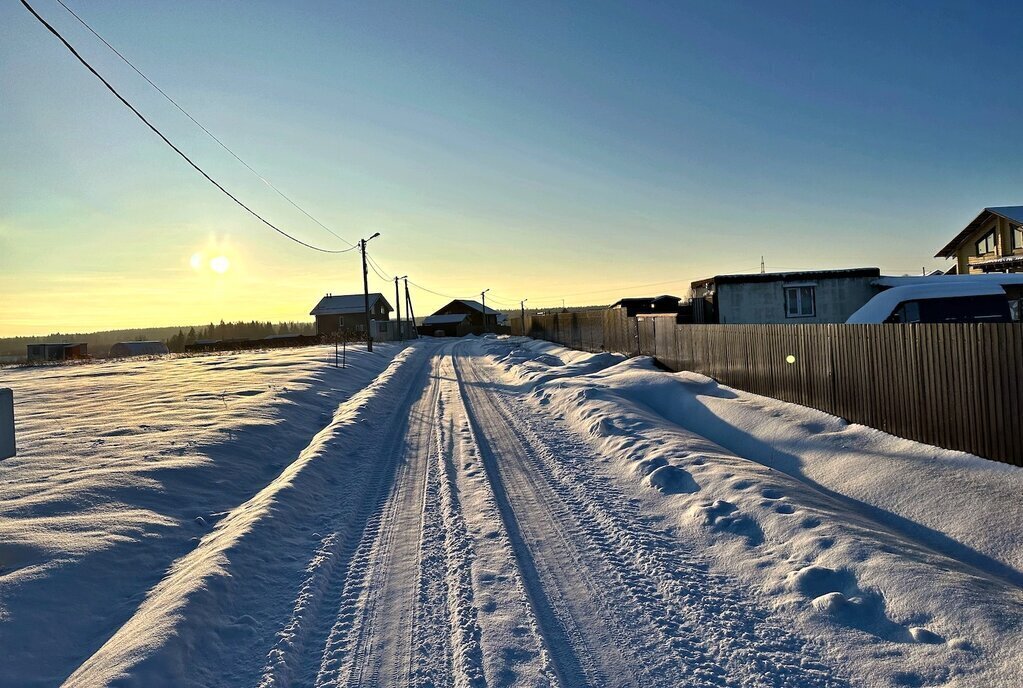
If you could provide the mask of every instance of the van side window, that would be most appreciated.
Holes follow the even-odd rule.
[[[918,301],[910,301],[902,305],[903,313],[903,318],[902,322],[909,323],[918,323],[921,321],[920,312],[920,305]]]

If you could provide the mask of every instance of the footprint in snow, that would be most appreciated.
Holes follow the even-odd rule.
[[[717,500],[711,503],[698,504],[690,509],[690,515],[706,526],[716,530],[723,531],[742,536],[746,539],[748,544],[754,546],[763,543],[764,535],[762,530],[755,520],[739,511],[735,504],[722,500]]]
[[[646,484],[665,494],[691,493],[699,491],[700,487],[688,472],[676,466],[668,465],[661,465],[648,474],[645,480]]]
[[[937,644],[945,642],[941,636],[923,627],[905,627],[896,623],[887,617],[883,598],[879,592],[872,590],[861,590],[853,572],[846,570],[837,570],[812,564],[788,574],[788,584],[791,589],[811,599],[811,607],[840,624],[860,629],[884,639],[896,642],[912,642],[926,644]]]

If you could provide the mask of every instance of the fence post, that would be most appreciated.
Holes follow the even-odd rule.
[[[4,459],[16,456],[15,428],[14,419],[13,393],[11,389],[7,388],[0,388],[0,459]]]

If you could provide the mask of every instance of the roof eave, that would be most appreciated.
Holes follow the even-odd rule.
[[[1007,217],[991,208],[984,208],[959,234],[936,254],[934,257],[939,258],[950,258],[954,256],[956,252],[968,239],[987,218],[986,215],[996,215],[1000,217]]]

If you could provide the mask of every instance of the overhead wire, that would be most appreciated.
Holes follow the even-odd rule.
[[[25,0],[20,0],[24,7],[51,33],[66,47],[68,51],[100,81],[124,105],[164,142],[193,168],[225,195],[250,214],[268,227],[290,240],[312,250],[324,253],[337,254],[351,251],[354,247],[343,249],[327,249],[302,240],[280,228],[249,207],[206,172],[168,138],[122,95],[86,60],[78,52],[62,34],[48,22]]]
[[[456,296],[435,291],[408,279],[408,283],[423,291],[427,292],[431,294],[445,298],[460,300],[470,300],[476,298],[473,296]]]
[[[62,0],[56,0],[61,6],[119,58],[141,77],[210,138],[267,186],[304,215],[329,233],[354,249],[356,245],[341,236],[314,216],[277,187],[269,180],[244,160],[200,122],[173,98],[155,83],[124,55],[101,35],[97,31]]]
[[[392,278],[385,275],[381,269],[371,260],[367,253],[367,263],[377,277],[386,282],[390,282]]]

